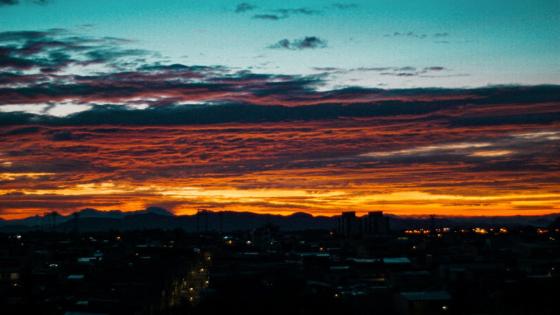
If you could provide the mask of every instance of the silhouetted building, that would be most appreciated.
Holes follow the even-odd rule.
[[[373,211],[362,217],[361,218],[356,216],[356,212],[352,211],[347,211],[342,213],[338,220],[338,233],[344,237],[361,236],[368,236],[385,235],[389,233],[390,229],[388,217],[384,216],[382,211]]]
[[[367,235],[384,235],[389,233],[390,229],[389,222],[389,218],[384,216],[382,211],[367,212],[369,213],[363,218],[364,233]]]
[[[359,222],[360,222],[356,215],[355,211],[347,211],[342,213],[338,222],[338,233],[346,237],[355,236],[360,234],[361,230]]]

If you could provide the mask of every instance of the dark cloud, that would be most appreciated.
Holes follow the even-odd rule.
[[[333,90],[317,90],[324,85],[328,74],[354,71],[373,71],[382,75],[403,76],[447,76],[451,70],[439,65],[420,67],[363,67],[352,69],[321,67],[314,69],[327,74],[301,76],[262,74],[235,70],[220,66],[209,66],[170,64],[134,59],[146,56],[149,52],[127,48],[128,40],[116,38],[97,38],[78,36],[63,30],[50,30],[41,32],[0,32],[0,67],[8,70],[0,74],[0,106],[12,105],[11,112],[0,113],[0,123],[6,125],[40,123],[59,125],[95,124],[104,121],[116,124],[195,124],[237,122],[280,121],[335,119],[339,117],[367,117],[434,114],[464,106],[485,106],[503,104],[513,111],[514,104],[533,104],[533,110],[522,114],[517,107],[513,113],[496,112],[474,117],[459,115],[449,120],[453,125],[491,124],[501,116],[512,122],[539,124],[557,121],[554,110],[548,107],[546,116],[535,110],[538,105],[558,101],[558,86],[524,87],[495,87],[480,89],[426,89],[390,90],[350,87]],[[300,50],[325,47],[327,42],[313,35],[300,39],[279,41],[274,47],[280,49]],[[85,65],[90,64],[104,66],[108,71],[97,71],[87,75],[70,74],[60,71],[69,65]],[[66,102],[82,107],[83,112],[61,117],[53,117],[51,112],[56,109],[64,112]],[[54,140],[72,141],[75,136],[63,133],[49,136]],[[23,73],[21,69],[37,69],[42,71],[31,74]]]
[[[331,72],[347,71],[345,69],[336,67],[313,67],[312,69],[316,71]]]
[[[267,13],[262,13],[253,15],[253,19],[271,20],[275,21],[289,18],[295,15],[304,15],[308,16],[313,15],[317,15],[321,14],[321,11],[307,8],[291,8],[287,9],[279,9],[273,10]]]
[[[15,5],[19,3],[19,0],[0,0],[0,6]]]
[[[416,67],[407,66],[401,67],[387,66],[382,67],[366,67],[348,68],[326,67],[313,67],[312,69],[316,71],[321,71],[327,73],[342,74],[346,74],[354,72],[378,72],[384,75],[396,75],[401,72],[405,73],[409,73],[412,75],[417,75],[428,72],[433,71],[437,71],[448,70],[442,66],[426,67],[418,71]]]
[[[388,34],[383,35],[386,37],[400,38],[421,39],[432,39],[433,43],[440,44],[449,44],[456,43],[460,44],[471,43],[473,40],[450,40],[451,34],[447,32],[439,32],[431,34],[418,33],[411,31],[406,32],[396,32]]]
[[[427,37],[429,35],[425,34],[420,34],[410,31],[408,32],[395,32],[391,34],[386,34],[385,37],[403,37],[414,38],[423,39]]]
[[[427,67],[423,69],[426,71],[441,71],[446,70],[446,68],[441,66],[430,66],[432,67]]]
[[[34,40],[39,39],[43,39],[50,36],[60,35],[66,31],[59,29],[52,29],[47,31],[8,31],[0,33],[0,42],[22,42]]]
[[[276,14],[255,14],[257,15],[253,15],[253,19],[271,20],[276,21],[281,19],[283,18]]]
[[[471,43],[474,41],[472,40],[465,40],[467,39],[461,40],[455,40],[437,39],[437,37],[435,41],[434,39],[434,43],[439,44],[466,44]]]
[[[449,70],[442,66],[434,66],[426,67],[419,69],[415,67],[409,66],[403,67],[396,67],[376,68],[372,68],[368,71],[373,71],[377,69],[382,69],[380,73],[382,75],[390,76],[411,77],[415,76],[426,77],[434,77],[443,76],[447,77],[452,75],[448,74],[444,75],[436,74],[438,75],[432,73],[438,73]]]
[[[4,6],[15,5],[19,4],[22,2],[19,0],[0,0],[0,6]],[[26,1],[28,2],[39,5],[45,5],[51,2],[50,0],[30,0]]]
[[[429,35],[424,33],[418,33],[411,31],[407,31],[409,32],[394,32],[390,34],[386,34],[383,36],[388,37],[397,37],[408,38],[425,39],[429,37]],[[438,33],[433,33],[431,36],[435,38],[439,41],[445,41],[442,39],[450,36],[450,34],[446,32],[440,32]]]
[[[97,64],[113,67],[122,67],[139,58],[150,55],[147,51],[123,48],[123,45],[131,41],[110,37],[96,38],[76,35],[62,29],[52,29],[45,31],[26,31],[0,32],[0,71],[11,73],[16,73],[22,70],[37,70],[47,73],[59,72],[71,65],[82,66]]]
[[[244,2],[245,3],[240,3],[236,6],[235,11],[235,13],[243,13],[249,11],[255,10],[258,7],[255,5],[250,3]]]
[[[69,131],[63,130],[59,131],[56,131],[52,132],[49,136],[50,141],[72,141],[81,140],[85,137],[84,136],[79,134],[73,133]]]
[[[342,89],[318,92],[317,88],[325,84],[325,75],[295,76],[252,73],[248,71],[235,71],[226,67],[173,64],[142,61],[130,63],[122,61],[141,56],[146,52],[122,47],[126,40],[111,38],[86,38],[70,35],[61,29],[42,32],[0,32],[0,41],[7,52],[2,54],[2,66],[13,70],[0,74],[0,104],[18,106],[21,111],[1,114],[1,124],[23,124],[39,121],[50,124],[91,124],[106,120],[114,123],[149,124],[160,122],[174,124],[218,123],[230,121],[305,120],[384,115],[429,113],[445,106],[473,104],[480,98],[488,102],[542,102],[546,98],[557,102],[557,90],[552,87],[531,88],[529,93],[518,93],[521,88],[508,88],[502,94],[501,89],[473,90],[384,90],[347,87]],[[328,73],[348,71],[376,71],[382,75],[405,76],[446,76],[449,70],[442,66],[418,67],[407,66],[403,67],[364,67],[349,70],[329,67],[315,69]],[[327,44],[315,36],[297,40],[278,42],[279,49],[307,49]],[[105,72],[95,72],[89,75],[66,74],[60,71],[70,64],[82,65],[95,64],[110,68]],[[53,110],[65,111],[66,102],[82,107],[84,112],[61,118],[51,117]],[[16,69],[39,68],[40,72],[28,75]],[[499,94],[498,100],[488,100],[490,92]],[[410,112],[410,104],[418,104],[416,112]],[[547,93],[536,97],[535,92],[547,89]],[[315,108],[289,109],[300,106],[318,106]],[[148,109],[134,111],[135,106]],[[39,116],[29,112],[42,112]],[[223,116],[233,117],[224,121]],[[43,106],[33,111],[27,110]]]
[[[291,40],[287,39],[283,39],[272,45],[268,48],[276,49],[299,50],[310,49],[327,48],[327,41],[318,37],[314,36],[308,36],[304,38]]]
[[[0,73],[0,104],[13,106],[0,115],[0,123],[6,125],[29,124],[35,121],[47,124],[94,124],[103,121],[119,124],[198,124],[211,123],[334,119],[338,117],[372,117],[377,116],[434,114],[455,106],[501,104],[516,104],[558,102],[558,91],[556,87],[499,87],[483,89],[437,89],[387,90],[350,87],[334,90],[317,90],[325,84],[327,74],[351,71],[375,71],[382,75],[403,76],[452,76],[444,66],[414,67],[364,67],[352,69],[325,67],[315,69],[326,74],[299,76],[263,74],[235,70],[220,66],[202,66],[140,61],[130,63],[124,61],[141,56],[145,52],[122,47],[127,40],[111,38],[85,38],[69,34],[60,29],[43,32],[0,32],[0,41],[7,52],[2,54],[2,66],[12,70]],[[479,123],[491,124],[494,116],[522,123],[549,123],[556,120],[553,110],[548,109],[549,116],[533,111],[522,114],[516,109],[517,118],[501,112],[479,118],[460,115],[451,121],[456,125]],[[294,41],[280,41],[278,49],[306,49],[327,44],[314,36]],[[95,64],[109,69],[87,75],[69,74],[62,71],[66,66],[73,65]],[[75,114],[64,116],[67,102],[73,105]],[[42,70],[31,75],[16,69],[37,69]],[[52,138],[72,140],[63,134]],[[55,110],[61,117],[53,117]]]
[[[306,8],[293,8],[289,9],[278,9],[273,11],[276,12],[282,16],[288,17],[292,15],[316,15],[322,13],[318,10],[317,10]]]
[[[0,113],[0,125],[44,124],[53,125],[93,125],[101,123],[120,125],[176,125],[273,122],[290,121],[306,121],[336,119],[344,117],[352,118],[367,117],[424,117],[429,114],[446,120],[451,126],[470,126],[524,124],[547,124],[560,122],[560,113],[551,111],[547,104],[560,101],[560,87],[555,86],[519,87],[497,87],[477,89],[427,89],[391,90],[351,88],[322,92],[315,92],[307,87],[304,81],[293,81],[286,84],[253,91],[256,95],[268,99],[281,98],[285,103],[311,101],[317,105],[296,106],[290,107],[270,104],[265,106],[247,103],[236,103],[204,105],[177,105],[155,106],[144,109],[132,109],[122,106],[98,105],[89,110],[63,117],[42,116],[15,112],[9,113]],[[63,132],[50,135],[51,140],[64,141],[80,139],[78,135]],[[485,112],[484,116],[467,114],[466,107],[471,108],[474,114],[478,109]],[[24,129],[16,129],[9,132],[21,134],[35,131]],[[458,116],[454,111],[466,111]]]
[[[39,131],[39,128],[37,127],[21,127],[23,128],[19,128],[11,130],[7,133],[6,134],[7,136],[18,135],[22,135],[32,133],[30,134],[35,133]]]

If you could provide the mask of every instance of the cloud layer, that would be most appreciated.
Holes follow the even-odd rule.
[[[378,209],[401,214],[439,214],[462,215],[538,214],[560,211],[560,123],[560,86],[498,86],[473,89],[414,89],[392,90],[351,87],[325,89],[325,76],[338,71],[372,71],[393,76],[436,75],[450,71],[443,66],[340,69],[324,66],[317,75],[300,76],[255,73],[225,67],[162,63],[152,52],[127,48],[131,41],[115,38],[94,38],[76,35],[64,30],[50,30],[38,32],[0,32],[0,217],[14,218],[51,210],[67,212],[84,207],[132,210],[155,204],[169,205],[176,213],[188,213],[199,207],[281,213],[304,211],[317,214],[333,214],[350,209],[361,211]],[[290,40],[281,48],[304,49],[321,43],[320,38],[307,37],[299,40]]]

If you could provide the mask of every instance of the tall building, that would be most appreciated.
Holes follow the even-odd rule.
[[[381,235],[389,233],[390,229],[389,222],[389,218],[383,215],[383,211],[374,211],[370,212],[363,218],[364,234],[369,235]]]
[[[338,223],[338,233],[346,237],[358,235],[361,231],[358,218],[356,217],[356,213],[353,211],[345,211],[340,215]]]

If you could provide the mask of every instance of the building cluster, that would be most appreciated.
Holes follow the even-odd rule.
[[[386,314],[390,315],[485,314],[556,314],[555,289],[560,283],[560,230],[547,228],[461,227],[430,226],[391,232],[388,218],[380,212],[372,212],[360,217],[351,212],[341,214],[336,228],[330,231],[312,231],[283,233],[269,226],[249,233],[234,233],[222,236],[221,243],[212,249],[216,258],[211,271],[212,291],[197,307],[202,314],[222,313],[232,309],[244,314]]]
[[[340,235],[347,237],[376,236],[387,235],[390,231],[390,222],[388,217],[384,216],[382,211],[376,211],[368,212],[364,217],[357,217],[355,211],[348,211],[342,213],[338,220],[337,231]]]
[[[535,228],[476,227],[462,228],[437,226],[391,231],[388,218],[380,212],[372,212],[360,217],[351,212],[341,214],[337,226],[331,230],[283,231],[271,223],[253,230],[223,233],[218,232],[188,233],[178,230],[167,231],[155,230],[85,233],[30,232],[22,234],[0,234],[0,302],[3,314],[325,314],[435,315],[440,314],[557,314],[556,297],[560,281],[560,229],[547,227]]]
[[[39,232],[9,235],[0,235],[0,314],[162,314],[182,306],[191,306],[197,303],[202,289],[208,287],[208,268],[211,258],[209,254],[200,250],[183,238],[171,236],[166,233],[145,231],[134,233],[116,233],[112,232],[80,235],[49,232]]]

